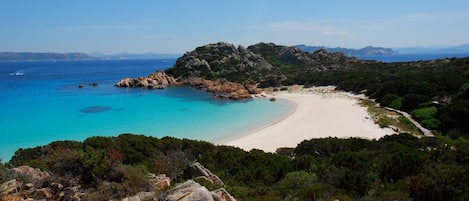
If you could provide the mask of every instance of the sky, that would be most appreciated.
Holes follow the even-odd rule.
[[[350,0],[205,0],[47,0],[0,0],[0,52],[77,52],[92,53],[96,52],[111,54],[124,52],[133,53],[183,53],[205,44],[223,41],[239,45],[247,46],[261,42],[271,42],[281,45],[294,45],[301,44],[332,47],[361,48],[367,46],[390,47],[390,48],[424,46],[451,46],[469,43],[469,0],[394,0],[390,1]]]

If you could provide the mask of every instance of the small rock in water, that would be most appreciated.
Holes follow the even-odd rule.
[[[80,112],[85,113],[98,113],[108,111],[113,109],[111,107],[103,106],[91,106],[86,108],[85,108],[81,110],[80,111]]]

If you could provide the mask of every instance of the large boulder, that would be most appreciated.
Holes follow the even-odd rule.
[[[185,182],[181,184],[180,184],[166,192],[160,195],[158,199],[160,201],[192,201],[197,200],[210,201],[214,201],[214,200],[211,193],[209,192],[207,188],[192,180],[189,180]]]
[[[166,192],[160,195],[158,198],[159,201],[192,201],[196,200],[205,201],[236,201],[236,199],[228,193],[225,189],[221,188],[210,192],[207,188],[192,180],[188,180],[181,184],[180,184]]]

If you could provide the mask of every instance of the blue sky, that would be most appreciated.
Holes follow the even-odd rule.
[[[389,47],[436,46],[460,45],[469,43],[469,0],[449,0],[445,1],[415,0],[372,1],[362,0],[324,0],[320,1],[308,0],[175,0],[19,0],[0,0],[0,51],[58,52],[113,53],[125,52],[138,53],[150,52],[161,53],[183,53],[203,44],[223,41],[246,46],[260,42],[272,42],[283,45],[303,44],[336,47],[361,48],[367,45]]]

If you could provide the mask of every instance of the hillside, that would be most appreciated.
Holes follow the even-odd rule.
[[[175,65],[165,72],[177,78],[200,77],[210,80],[220,78],[228,79],[229,81],[238,82],[252,81],[266,85],[278,85],[287,79],[287,75],[304,72],[314,72],[333,71],[348,70],[359,64],[370,63],[374,63],[369,61],[362,61],[355,58],[346,57],[343,53],[329,53],[323,50],[320,50],[313,53],[304,52],[298,48],[278,45],[271,43],[259,43],[248,47],[238,46],[223,42],[205,45],[185,54],[177,60]]]
[[[0,52],[0,61],[40,61],[61,60],[88,60],[93,59],[93,57],[89,55],[82,53],[41,53],[21,52],[17,53],[13,52]]]

